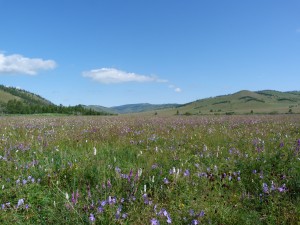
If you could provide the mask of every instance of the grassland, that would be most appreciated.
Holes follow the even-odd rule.
[[[271,90],[259,91],[255,92],[244,90],[233,94],[225,95],[214,97],[202,99],[189,103],[188,103],[176,108],[158,111],[159,114],[167,115],[184,114],[200,115],[231,114],[275,114],[296,113],[300,113],[300,92],[282,92]]]
[[[151,117],[141,116],[127,117],[56,117],[36,116],[0,117],[0,224],[6,224],[231,224],[299,224],[300,212],[300,115],[286,115],[260,116],[250,115],[248,116],[195,116]]]

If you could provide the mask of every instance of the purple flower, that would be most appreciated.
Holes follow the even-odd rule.
[[[24,199],[19,199],[18,201],[17,208],[18,208],[24,204]]]
[[[105,201],[104,199],[101,203],[101,206],[104,207],[107,203],[106,199]]]
[[[143,194],[144,203],[147,205],[149,204],[149,200],[147,194]]]
[[[159,166],[157,164],[153,164],[152,167],[152,169],[155,169]]]
[[[266,183],[263,183],[263,192],[265,193],[269,193],[268,186]]]
[[[118,173],[122,172],[120,171],[122,170],[118,167],[115,167],[115,171]]]
[[[164,178],[163,181],[165,184],[169,184],[169,182],[167,178]]]
[[[104,208],[101,206],[100,205],[97,209],[98,213],[103,213],[104,212]]]
[[[107,182],[107,187],[110,188],[111,188],[112,184],[111,186],[111,183],[109,179]]]
[[[278,188],[279,193],[280,192],[284,192],[288,190],[287,189],[285,184],[282,185],[282,186]]]
[[[201,217],[202,217],[206,214],[205,213],[202,209],[198,216]]]
[[[167,217],[167,223],[170,224],[172,223],[172,221],[169,215]]]
[[[89,220],[92,222],[96,221],[95,220],[95,218],[93,214],[91,213],[89,217]]]
[[[194,216],[195,214],[193,209],[190,209],[189,212],[190,216]]]
[[[198,225],[198,220],[194,219],[194,221],[193,219],[191,224],[194,225]]]
[[[189,176],[190,175],[190,171],[187,169],[186,171],[185,169],[184,176]]]
[[[123,213],[122,216],[123,219],[125,219],[129,216],[128,215],[127,213]]]
[[[151,224],[152,225],[159,225],[160,224],[158,220],[154,218],[152,218],[150,222]]]

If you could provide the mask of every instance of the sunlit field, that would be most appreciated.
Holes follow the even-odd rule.
[[[300,115],[275,115],[273,116],[184,116],[162,117],[158,116],[140,117],[113,116],[85,117],[50,117],[36,116],[0,117],[0,224],[7,224],[233,224],[300,224]]]

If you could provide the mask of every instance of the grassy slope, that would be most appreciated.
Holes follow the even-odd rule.
[[[159,111],[159,113],[168,115],[177,113],[177,109],[181,114],[187,113],[196,114],[213,114],[218,113],[223,114],[232,112],[240,114],[250,113],[252,109],[254,113],[270,113],[274,112],[283,113],[287,113],[291,108],[294,113],[300,113],[300,96],[299,92],[282,92],[269,90],[263,91],[253,92],[244,90],[233,94],[214,97],[195,101],[196,102],[189,103],[175,109],[170,109]]]
[[[117,113],[123,114],[130,113],[143,112],[157,110],[167,108],[173,108],[176,106],[178,106],[178,104],[156,104],[142,103],[140,104],[129,104],[120,106],[112,107],[110,108],[113,110]]]
[[[10,100],[15,100],[13,99],[20,100],[22,99],[9,93],[2,90],[0,90],[0,103],[5,103],[9,101]]]
[[[0,85],[0,103],[6,103],[10,100],[14,100],[22,101],[33,104],[48,105],[53,104],[48,100],[40,96],[33,93],[29,92],[25,90],[19,89],[12,87],[6,87],[2,85]]]

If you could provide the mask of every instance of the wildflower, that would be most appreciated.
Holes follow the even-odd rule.
[[[169,184],[169,182],[167,178],[164,178],[163,181],[165,184]]]
[[[273,181],[271,181],[271,191],[277,190],[276,189],[275,185]]]
[[[144,203],[147,205],[149,204],[149,200],[147,194],[145,194],[147,193],[143,194]]]
[[[115,169],[116,173],[120,173],[121,171],[122,170],[118,167],[115,167]]]
[[[152,225],[159,225],[160,224],[158,220],[154,218],[152,218],[150,222],[151,224]]]
[[[157,164],[153,164],[152,167],[152,169],[155,169],[159,166]]]
[[[190,171],[187,169],[186,171],[185,169],[184,176],[189,176],[190,175]]]
[[[98,213],[103,213],[104,212],[104,208],[101,206],[100,205],[97,209]]]
[[[107,182],[107,187],[110,188],[111,188],[112,184],[111,186],[111,183],[109,179]]]
[[[194,211],[195,210],[191,209],[189,211],[190,216],[194,216],[195,214],[194,215]]]
[[[265,193],[269,193],[268,186],[266,183],[263,183],[263,192]]]
[[[169,215],[167,217],[167,222],[168,224],[172,223],[172,221]]]
[[[280,191],[278,192],[283,192],[287,191],[286,185],[284,184],[276,190]]]
[[[194,219],[194,221],[193,219],[191,224],[193,225],[197,225],[198,224],[198,220]]]
[[[97,152],[97,150],[94,146],[93,148],[94,156],[96,156]]]
[[[202,209],[198,216],[201,217],[202,217],[206,214],[205,213]]]
[[[89,217],[89,220],[92,222],[96,221],[95,220],[95,218],[93,214],[91,213]]]
[[[69,196],[67,192],[66,192],[65,196],[67,200],[69,200]]]
[[[127,213],[123,213],[122,216],[123,219],[125,219],[129,216],[128,215]]]
[[[24,204],[24,199],[19,199],[18,201],[17,208],[18,208]]]
[[[140,167],[138,170],[138,177],[141,177],[142,173],[142,169]]]

